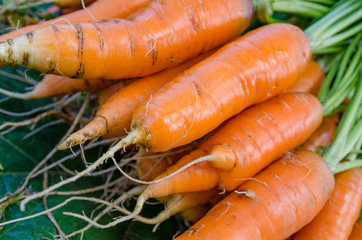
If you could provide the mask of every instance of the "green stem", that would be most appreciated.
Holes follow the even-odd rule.
[[[312,18],[321,16],[329,10],[329,7],[324,6],[319,4],[312,3],[301,1],[277,1],[272,3],[272,8],[274,12],[278,12],[294,14]]]
[[[318,38],[318,41],[311,42],[312,50],[313,54],[314,53],[317,51],[321,51],[321,49],[329,47],[340,43],[354,35],[362,31],[362,21],[361,23],[339,34],[329,38],[325,40],[319,40]],[[362,17],[362,12],[361,15]],[[323,38],[322,36],[321,39]]]
[[[323,156],[334,172],[338,163],[347,155],[358,139],[362,134],[362,119],[355,126],[356,116],[358,112],[358,109],[362,99],[362,78],[358,82],[357,87],[349,105],[344,114],[342,118],[336,133],[335,138],[331,146],[327,150]]]
[[[329,13],[328,13],[320,19],[307,28],[305,31],[306,34],[311,41],[316,38],[319,39],[319,35],[320,36],[331,27],[337,19],[340,19],[348,15],[352,12],[356,10],[356,6],[354,6],[358,3],[355,1],[342,1],[338,3],[337,3],[334,8],[331,9]]]
[[[358,167],[362,167],[362,160],[356,160],[352,161],[348,161],[340,163],[336,166],[335,170],[333,170],[333,172],[334,174],[345,171],[349,169],[355,168]]]
[[[332,82],[333,79],[339,68],[338,64],[336,63],[328,73],[323,83],[319,93],[318,97],[321,102],[325,102],[329,93],[329,90],[331,86]]]

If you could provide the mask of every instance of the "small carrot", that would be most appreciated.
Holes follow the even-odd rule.
[[[291,88],[286,91],[288,92],[307,92],[317,96],[320,88],[325,77],[324,72],[320,65],[316,62],[312,60],[308,63],[306,70],[303,73],[296,81],[292,86]]]
[[[347,240],[352,231],[354,224],[358,217],[362,203],[362,169],[359,167],[339,173],[335,175],[335,188],[332,195],[323,208],[313,220],[299,231],[291,238],[294,240],[324,239],[333,240]]]
[[[198,206],[193,208],[187,209],[179,213],[181,217],[190,223],[195,223],[203,217],[210,209],[211,208],[206,205],[200,205]]]
[[[211,55],[215,51],[211,51],[184,63],[159,73],[136,80],[123,88],[109,98],[100,108],[95,118],[87,125],[77,132],[70,135],[64,142],[59,145],[58,149],[65,149],[67,148],[97,137],[105,135],[113,137],[124,135],[129,130],[134,110],[152,94],[168,83],[174,78],[192,66]]]
[[[348,239],[351,240],[360,240],[362,235],[362,218],[360,218],[354,225],[354,227],[351,234]]]
[[[233,39],[249,26],[253,15],[253,5],[251,0],[205,0],[201,1],[197,0],[173,0],[165,1],[151,0],[147,6],[134,13],[126,19],[113,19],[100,22],[88,22],[69,24],[57,24],[39,29],[25,35],[0,43],[0,62],[5,62],[22,65],[39,70],[43,72],[66,76],[74,78],[82,78],[91,79],[96,78],[113,79],[128,78],[148,75],[162,70],[208,51]]]
[[[315,152],[317,151],[318,147],[325,147],[332,142],[332,141],[337,130],[338,125],[339,121],[339,117],[338,114],[335,114],[324,118],[322,124],[310,138],[300,146],[297,148],[300,149],[307,150]]]
[[[334,187],[334,180],[332,172],[322,157],[315,153],[306,151],[300,151],[285,156],[268,167],[251,179],[239,187],[211,209],[204,217],[182,235],[175,239],[179,240],[206,239],[210,240],[217,239],[239,240],[246,239],[285,239],[311,221],[316,214],[320,211],[328,199]]]
[[[8,91],[9,90],[0,89],[0,93],[10,97],[22,99],[31,99],[52,97],[56,96],[69,94],[69,95],[73,94],[77,92],[86,91],[96,91],[105,88],[115,82],[102,79],[94,79],[90,80],[82,79],[71,79],[66,77],[54,75],[46,75],[30,92],[23,93],[19,93]],[[124,84],[122,82],[118,84]]]

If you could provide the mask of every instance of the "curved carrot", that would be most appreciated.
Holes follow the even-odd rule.
[[[286,91],[288,92],[307,92],[317,96],[320,88],[325,77],[324,71],[318,63],[312,60],[308,63],[307,67],[303,73],[296,81],[291,88]]]
[[[82,78],[91,79],[95,78],[116,79],[149,75],[164,69],[208,51],[233,39],[249,26],[253,15],[253,5],[251,0],[202,0],[175,0],[163,1],[153,0],[145,7],[140,9],[125,20],[115,19],[98,22],[93,22],[70,24],[55,24],[5,42],[0,43],[0,61],[24,65],[44,72],[62,75],[74,78]]]
[[[114,83],[108,87],[100,91],[98,95],[97,102],[99,106],[102,106],[107,100],[110,97],[117,92],[126,85],[129,85],[127,84],[122,81],[120,82]]]
[[[129,130],[134,110],[152,94],[168,83],[174,78],[189,68],[212,54],[215,51],[211,51],[184,63],[156,74],[136,80],[123,88],[109,98],[101,107],[97,113],[96,117],[87,125],[77,132],[70,135],[63,143],[59,145],[58,149],[64,149],[103,135],[112,136],[122,136]]]
[[[203,217],[210,209],[210,207],[206,205],[200,205],[198,206],[193,208],[187,209],[179,213],[181,217],[190,223],[194,224],[195,223]]]
[[[317,151],[318,147],[325,147],[332,142],[332,141],[337,130],[338,125],[339,121],[339,117],[338,114],[335,114],[324,118],[322,123],[321,125],[313,135],[304,143],[300,146],[297,148],[300,149],[307,150],[315,152]]]
[[[347,240],[353,228],[353,226],[358,217],[362,203],[362,168],[355,168],[336,174],[335,177],[335,188],[330,198],[321,211],[313,220],[294,235],[292,239],[297,240],[321,239],[336,240]]]
[[[65,19],[71,22],[80,22],[93,21],[92,16],[97,19],[98,20],[113,18],[123,18],[127,16],[141,7],[146,4],[150,0],[124,0],[120,1],[116,0],[98,0],[86,8],[88,12],[83,9],[73,12],[69,14],[57,17],[57,18],[24,27],[13,31],[9,33],[3,34],[0,37],[0,42],[20,36],[20,35],[28,33],[45,26],[54,25],[54,23],[65,22],[67,21],[60,19]],[[33,34],[28,34],[29,42]],[[91,16],[89,12],[93,15]]]
[[[71,79],[66,77],[54,75],[45,75],[43,79],[30,91],[25,93],[18,93],[0,89],[0,93],[14,98],[25,99],[31,99],[52,97],[62,95],[69,94],[73,94],[77,92],[86,91],[96,91],[105,88],[110,85],[114,83],[114,81],[109,81],[102,79],[94,79],[90,80],[82,79]]]
[[[201,137],[214,129],[226,120],[249,106],[263,101],[287,90],[304,70],[311,56],[311,50],[308,40],[303,32],[297,27],[287,24],[270,24],[249,32],[240,38],[226,45],[211,56],[188,70],[181,76],[176,78],[161,90],[154,94],[143,104],[138,107],[133,114],[131,131],[128,136],[119,143],[113,150],[118,147],[135,143],[152,151],[157,152],[167,151],[169,149],[186,144]]]
[[[332,192],[334,185],[334,180],[332,172],[322,157],[315,153],[304,151],[285,156],[265,169],[260,173],[239,187],[233,192],[210,210],[209,213],[183,234],[175,239],[180,240],[206,239],[210,240],[217,239],[240,240],[249,239],[285,239],[311,221],[323,207]]]
[[[348,239],[351,240],[360,240],[362,235],[362,218],[360,218],[355,224],[351,234]]]

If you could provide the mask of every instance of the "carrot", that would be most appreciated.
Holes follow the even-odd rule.
[[[325,77],[323,69],[322,69],[318,63],[312,60],[308,64],[306,69],[293,85],[287,92],[307,92],[317,96],[320,88]]]
[[[122,82],[118,82],[114,83],[108,87],[100,91],[98,95],[97,102],[99,106],[102,106],[107,100],[110,97],[114,94],[119,90],[125,86],[125,83],[121,81]],[[127,83],[126,85],[128,85]]]
[[[325,205],[321,211],[313,220],[313,221],[304,227],[293,236],[293,240],[310,239],[347,240],[352,231],[354,224],[358,217],[362,203],[362,169],[358,167],[339,173],[335,177],[335,188],[329,201]]]
[[[246,239],[285,239],[311,221],[316,214],[320,211],[330,195],[334,186],[334,180],[332,172],[322,157],[315,153],[306,151],[301,151],[285,156],[265,169],[260,173],[242,185],[216,205],[199,221],[182,235],[175,239],[179,240],[206,239],[210,240],[217,239],[239,240]]]
[[[300,149],[307,150],[315,152],[317,151],[318,147],[325,147],[332,142],[333,139],[337,129],[339,121],[339,117],[338,114],[335,114],[324,118],[322,123],[321,125],[313,135],[305,142],[300,146],[297,148]]]
[[[227,191],[231,191],[241,184],[247,178],[251,177],[273,161],[302,143],[315,131],[322,121],[322,107],[318,100],[312,95],[295,93],[281,95],[247,109],[229,121],[195,150],[181,159],[174,165],[152,182],[139,197],[133,213],[116,221],[129,220],[140,212],[145,201],[150,198],[166,196],[171,194],[200,191],[205,191],[216,187]]]
[[[97,137],[105,135],[113,137],[124,135],[129,130],[134,110],[152,94],[159,90],[163,86],[171,81],[175,77],[182,73],[187,69],[211,55],[215,51],[211,51],[177,66],[156,74],[136,80],[120,90],[109,98],[101,107],[97,113],[96,117],[92,121],[79,131],[70,135],[64,142],[59,145],[58,149],[65,149],[67,148]]]
[[[362,235],[362,218],[360,218],[355,224],[351,234],[349,237],[349,240],[360,240]]]
[[[217,127],[224,121],[251,105],[265,100],[286,91],[304,70],[311,56],[311,50],[307,38],[299,28],[288,24],[271,24],[249,32],[237,40],[226,45],[211,56],[195,65],[154,94],[143,104],[137,107],[133,115],[131,126],[131,131],[126,138],[109,150],[104,157],[111,156],[113,152],[122,147],[134,143],[153,152],[162,152],[178,146],[184,145],[203,136]],[[58,149],[63,149],[64,144]]]
[[[17,37],[23,34],[27,34],[27,38],[32,39],[33,35],[31,32],[42,27],[53,25],[57,22],[61,21],[66,22],[61,19],[65,19],[71,23],[76,22],[83,22],[95,20],[92,17],[92,16],[96,19],[100,20],[112,18],[123,18],[129,15],[144,5],[149,1],[147,0],[124,0],[120,1],[114,0],[98,0],[86,8],[88,11],[84,9],[65,15],[46,21],[37,23],[37,24],[24,27],[13,31],[9,33],[3,34],[0,37],[0,42]]]
[[[9,90],[0,89],[0,93],[10,97],[22,99],[31,99],[52,97],[61,95],[70,94],[70,95],[81,91],[96,91],[105,88],[115,82],[109,81],[102,79],[94,79],[90,80],[82,79],[71,79],[66,77],[54,75],[45,75],[41,82],[35,85],[35,87],[29,92],[23,93],[19,93],[8,91]],[[123,85],[123,82],[119,83]]]
[[[190,223],[195,223],[203,217],[210,209],[208,206],[204,205],[200,205],[198,206],[193,208],[187,209],[179,213],[181,217],[185,220]]]
[[[249,26],[253,13],[253,5],[251,0],[205,0],[201,2],[197,0],[175,0],[163,1],[153,0],[145,7],[130,16],[126,20],[118,19],[107,20],[97,23],[92,22],[72,24],[55,24],[35,31],[30,34],[21,36],[17,38],[0,43],[0,60],[11,63],[24,65],[48,73],[58,74],[70,77],[90,79],[94,78],[115,79],[149,75],[164,69],[208,51],[233,39]]]

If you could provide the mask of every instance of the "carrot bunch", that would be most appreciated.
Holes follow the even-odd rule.
[[[149,185],[143,189],[136,187],[138,198],[133,212],[117,206],[125,216],[107,224],[101,224],[87,217],[72,213],[64,214],[81,218],[100,228],[106,228],[130,219],[152,224],[159,223],[173,214],[187,209],[198,208],[201,214],[206,209],[199,206],[205,204],[220,191],[233,191],[180,238],[235,239],[285,239],[313,220],[321,229],[318,211],[326,217],[332,210],[324,206],[333,191],[333,201],[339,193],[334,188],[334,173],[362,165],[360,160],[340,162],[348,153],[360,148],[361,124],[360,117],[361,88],[360,73],[362,52],[359,48],[361,36],[360,11],[362,3],[356,0],[340,1],[322,18],[304,31],[297,27],[286,23],[275,23],[260,27],[238,37],[250,24],[255,8],[257,15],[267,21],[272,21],[270,5],[277,11],[287,7],[278,1],[263,6],[260,1],[192,1],[154,1],[125,18],[65,24],[54,24],[0,43],[0,60],[35,68],[44,72],[58,74],[80,79],[49,75],[29,93],[20,94],[5,90],[0,90],[5,95],[24,99],[70,94],[79,91],[96,91],[111,85],[113,79],[143,77],[127,83],[121,81],[102,93],[101,106],[95,117],[89,124],[60,143],[57,149],[65,149],[100,136],[113,137],[126,136],[113,146],[96,161],[73,176],[36,193],[24,197],[20,204],[21,211],[29,201],[43,196],[92,172],[108,159],[112,160],[120,172],[135,182]],[[115,157],[115,152],[135,144],[142,149],[139,154],[142,158],[153,155],[142,151],[164,152],[184,146],[213,132],[196,150],[162,161],[158,159],[137,162],[139,179],[129,176]],[[324,74],[320,66],[311,60],[313,54],[341,52],[341,48],[353,36],[352,41],[342,57],[337,57],[343,67],[331,69],[319,91]],[[337,114],[325,119],[326,123],[310,138],[322,122],[323,116],[345,110],[334,143],[321,155],[305,151],[289,152],[296,148],[316,150],[317,146],[325,145],[336,130]],[[139,215],[147,199],[169,197],[165,210],[151,220]],[[358,168],[339,175],[360,176]],[[320,8],[310,16],[324,15],[327,9]],[[244,222],[238,231],[233,231],[235,222]],[[311,231],[307,225],[296,237]],[[134,1],[132,7],[137,8],[146,3]],[[302,92],[318,93],[322,104],[313,95]],[[351,204],[358,205],[359,191]],[[354,211],[351,217],[350,224],[357,219]],[[340,104],[348,97],[351,104]],[[161,167],[154,171],[152,162]],[[312,6],[317,9],[316,1],[310,1]],[[335,23],[339,23],[335,29],[328,28]],[[270,218],[259,219],[262,213]],[[336,186],[342,181],[337,175]],[[210,51],[221,44],[221,49]],[[346,231],[352,230],[349,223]]]

